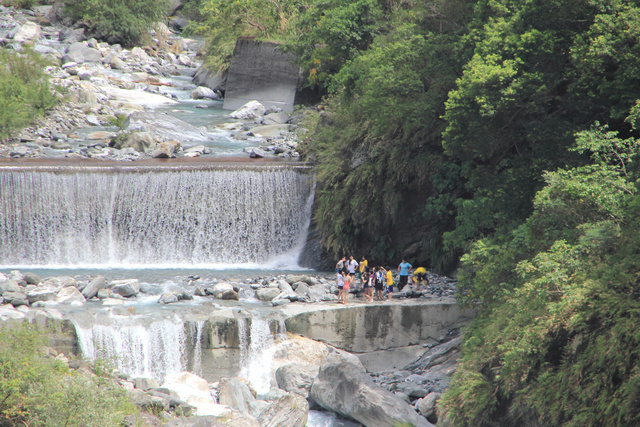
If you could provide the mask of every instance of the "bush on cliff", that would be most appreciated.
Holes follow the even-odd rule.
[[[42,426],[118,426],[126,414],[134,411],[128,399],[125,390],[114,386],[106,375],[94,375],[70,370],[65,363],[48,355],[46,351],[44,331],[25,322],[18,325],[4,325],[0,330],[0,426],[7,427],[17,425]]]
[[[168,0],[162,0],[75,0],[66,3],[66,11],[73,20],[78,21],[96,38],[112,43],[119,43],[126,47],[138,45],[142,42],[152,24],[162,20],[165,16]]]
[[[13,132],[27,125],[57,103],[58,99],[49,81],[48,76],[43,70],[46,64],[39,55],[27,50],[21,53],[12,52],[5,49],[0,49],[0,140],[9,137]]]
[[[522,425],[534,420],[544,425],[586,426],[591,425],[638,425],[640,421],[640,337],[637,326],[640,319],[639,256],[640,238],[640,198],[636,184],[640,175],[638,165],[640,146],[633,138],[623,139],[603,127],[579,133],[576,150],[592,154],[592,164],[545,174],[546,186],[536,195],[534,212],[523,225],[510,235],[479,240],[463,258],[464,267],[460,276],[461,299],[466,303],[482,302],[480,315],[466,334],[463,362],[442,402],[450,419],[457,425],[482,426],[497,422],[506,425]]]

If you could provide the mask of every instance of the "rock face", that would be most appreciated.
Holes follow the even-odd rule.
[[[226,378],[221,380],[218,395],[218,400],[220,404],[227,405],[239,411],[244,415],[256,416],[261,412],[255,397],[245,382],[239,378]]]
[[[417,427],[425,427],[433,425],[416,413],[413,407],[408,404],[400,397],[374,384],[370,377],[362,367],[348,362],[341,358],[330,355],[324,365],[320,368],[318,376],[314,381],[311,390],[311,398],[323,408],[354,419],[366,426],[389,427],[404,423],[409,423]]]

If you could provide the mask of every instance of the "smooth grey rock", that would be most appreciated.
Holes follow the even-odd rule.
[[[39,285],[42,281],[41,277],[38,275],[34,273],[27,272],[25,273],[24,274],[24,280],[29,284]]]
[[[282,366],[277,369],[275,375],[278,387],[288,392],[295,393],[307,399],[309,396],[312,384],[319,371],[319,367],[314,365],[309,365],[295,364],[296,363]]]
[[[299,284],[297,285],[295,289],[295,293],[299,295],[304,297],[308,297],[309,293],[309,287],[306,283],[302,282],[295,282]]]
[[[311,276],[305,275],[287,275],[285,280],[291,285],[296,282],[303,282],[307,284],[309,286],[313,286],[318,284],[318,280],[315,278]]]
[[[233,413],[224,417],[208,416],[184,417],[176,419],[164,424],[164,427],[220,427],[224,426],[235,427],[261,427],[257,420],[251,417],[243,416],[237,413]]]
[[[102,289],[96,294],[97,298],[102,299],[100,300],[106,299],[111,297],[111,290],[107,289]]]
[[[174,293],[168,292],[170,293],[166,293],[162,294],[158,301],[160,303],[166,304],[175,303],[179,301],[178,296],[177,297]]]
[[[399,397],[385,389],[373,383],[372,379],[361,366],[346,361],[335,354],[331,354],[320,368],[318,375],[311,388],[310,397],[317,403],[324,408],[353,419],[367,426],[391,427],[404,423],[409,423],[417,427],[431,426],[432,424],[415,412],[414,408]]]
[[[254,120],[258,118],[262,118],[266,112],[266,108],[259,102],[255,100],[252,100],[243,105],[235,111],[230,113],[229,117],[241,120]]]
[[[239,300],[239,295],[236,291],[232,289],[233,290],[228,290],[220,294],[219,298],[223,300]]]
[[[134,387],[137,389],[144,390],[142,391],[147,391],[151,389],[158,388],[159,386],[158,381],[153,378],[135,378],[134,381]]]
[[[24,305],[28,306],[29,302],[27,298],[27,295],[21,292],[15,292],[9,291],[3,293],[2,297],[4,298],[5,303],[11,304],[15,307]]]
[[[268,287],[270,288],[264,288],[258,289],[256,292],[256,298],[262,301],[271,301],[275,298],[280,294],[280,290],[278,288],[272,287]]]
[[[106,281],[105,277],[101,276],[97,276],[88,284],[82,292],[82,294],[86,299],[90,299],[96,296],[98,292],[106,287]]]
[[[210,69],[203,65],[196,72],[193,78],[193,83],[199,86],[205,86],[215,91],[225,91],[226,80],[227,72],[219,73],[216,71]]]
[[[51,286],[59,288],[70,286],[79,287],[78,281],[74,278],[70,276],[60,276],[56,277],[51,277],[46,279],[43,283],[43,285]]]
[[[131,132],[124,138],[118,138],[114,144],[114,148],[119,149],[133,148],[135,151],[143,153],[150,149],[155,147],[157,142],[155,136],[150,132],[146,131],[142,132]]]
[[[421,414],[427,418],[430,421],[435,423],[438,419],[437,414],[437,403],[441,396],[441,393],[431,392],[423,398],[416,402],[416,406]]]
[[[259,414],[258,406],[256,403],[256,398],[252,393],[245,381],[239,378],[223,378],[220,382],[218,394],[218,400],[219,404],[227,405],[237,410],[244,415],[249,415],[255,417]]]
[[[126,63],[121,59],[117,56],[113,56],[110,61],[110,66],[112,69],[116,69],[121,70],[126,68]]]
[[[291,303],[292,302],[290,299],[286,298],[282,298],[280,299],[275,299],[271,301],[272,306],[279,306]]]
[[[265,125],[276,125],[285,124],[289,120],[289,116],[287,113],[283,112],[277,112],[279,113],[274,113],[266,114],[263,118],[262,123]]]
[[[252,148],[249,153],[251,158],[263,158],[268,156],[268,155],[265,151],[258,148]]]
[[[13,38],[13,40],[19,43],[22,43],[39,39],[41,34],[41,27],[37,24],[33,22],[27,22],[21,26],[16,33]]]
[[[156,158],[172,158],[176,157],[176,153],[180,147],[180,142],[175,140],[165,141],[159,143],[152,149],[148,153],[151,157]]]
[[[15,280],[9,279],[4,281],[0,282],[0,295],[4,295],[4,293],[9,292],[20,292],[21,290],[20,286],[18,284]]]
[[[140,283],[138,279],[125,279],[121,280],[112,280],[109,286],[112,292],[120,295],[124,297],[129,297],[136,296],[140,291]]]
[[[200,86],[191,92],[190,97],[197,100],[202,99],[207,99],[216,100],[220,99],[219,95],[213,90],[207,87]]]
[[[62,60],[65,62],[75,62],[79,64],[86,62],[100,62],[102,59],[102,55],[100,51],[96,49],[90,47],[85,44],[87,43],[80,42],[76,42],[71,44],[68,48],[66,53]]]
[[[45,286],[41,286],[27,292],[27,298],[31,304],[32,304],[38,301],[50,301],[55,299],[58,292],[56,288]]]
[[[77,288],[68,286],[63,288],[57,293],[55,301],[60,304],[66,304],[79,303],[83,304],[86,300],[82,294]]]
[[[304,398],[296,394],[290,393],[273,402],[259,414],[258,420],[261,427],[304,427],[307,423],[309,411],[309,402]]]

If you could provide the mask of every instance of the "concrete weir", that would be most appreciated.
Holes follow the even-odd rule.
[[[288,316],[286,322],[287,331],[320,341],[335,347],[357,354],[365,367],[371,372],[377,372],[404,366],[419,357],[425,350],[426,346],[445,340],[448,335],[470,321],[473,315],[473,310],[461,311],[453,300],[433,301],[416,299],[368,304],[355,303],[345,306],[329,305],[298,313],[293,313],[298,307],[287,306]]]

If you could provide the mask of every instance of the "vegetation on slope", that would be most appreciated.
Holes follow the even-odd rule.
[[[292,7],[295,14],[278,40],[300,56],[307,83],[325,91],[324,110],[307,122],[312,131],[304,150],[317,162],[318,180],[315,223],[330,254],[367,253],[374,262],[394,262],[401,256],[443,272],[458,267],[461,303],[478,307],[478,317],[466,335],[463,363],[444,399],[444,409],[455,425],[517,425],[532,421],[548,425],[634,425],[638,423],[638,245],[638,133],[640,69],[640,2],[633,0],[513,0],[343,1],[338,4],[311,0],[268,2]],[[347,12],[366,4],[370,13],[363,23]],[[268,31],[258,36],[266,40],[274,35]]]
[[[57,104],[58,99],[49,82],[48,77],[43,70],[45,63],[40,56],[29,51],[18,53],[9,51],[5,49],[0,49],[0,139],[6,138],[19,129],[23,128],[35,118],[39,117],[48,109]]]
[[[49,355],[45,346],[44,331],[24,322],[10,327],[6,325],[0,329],[0,426],[14,426],[18,425],[41,426],[117,426],[121,424],[125,415],[134,411],[125,390],[116,384],[103,372],[97,371],[97,375],[70,370],[67,364]]]

